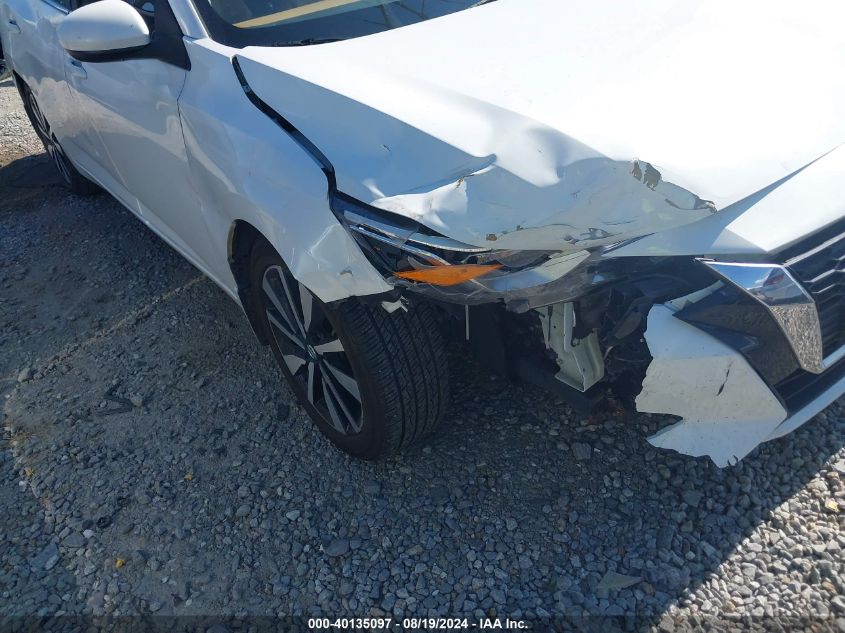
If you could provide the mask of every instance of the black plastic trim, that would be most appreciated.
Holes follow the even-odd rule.
[[[828,368],[821,374],[814,374],[800,369],[776,385],[776,391],[784,403],[790,415],[798,411],[821,395],[845,375],[845,358]]]
[[[77,51],[67,50],[67,53],[73,58],[81,62],[94,63],[98,63],[117,62],[143,58],[151,58],[152,56],[148,54],[140,55],[142,51],[147,52],[151,44],[147,44],[139,47],[121,49],[114,51]]]
[[[330,198],[337,194],[337,187],[334,167],[322,151],[288,120],[275,110],[254,92],[248,82],[242,70],[237,55],[231,59],[234,71],[245,94],[253,105],[272,120],[289,135],[299,145],[304,149],[321,168],[327,179]]]

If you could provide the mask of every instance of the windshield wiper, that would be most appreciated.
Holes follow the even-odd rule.
[[[496,0],[480,0],[469,6],[468,8],[472,8],[486,4],[494,1]]]

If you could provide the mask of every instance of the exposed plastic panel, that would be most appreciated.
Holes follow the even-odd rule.
[[[663,429],[648,439],[652,445],[694,456],[709,456],[717,466],[723,467],[734,464],[763,442],[779,438],[797,429],[839,398],[845,389],[845,377],[839,379],[800,409],[788,414],[774,394],[740,354],[702,331],[673,316],[686,297],[673,302],[653,307],[649,313],[645,338],[653,357],[636,404],[639,411],[681,416],[682,420]],[[698,297],[690,295],[688,300],[695,301]]]
[[[649,312],[645,337],[653,358],[636,401],[637,409],[644,412],[678,415],[683,419],[648,438],[652,445],[695,456],[708,455],[718,467],[724,467],[735,463],[768,438],[787,417],[787,412],[767,385],[739,353],[711,336],[674,317],[674,311],[664,305],[656,305]]]

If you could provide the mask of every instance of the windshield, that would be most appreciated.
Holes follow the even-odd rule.
[[[463,10],[493,0],[194,0],[212,38],[225,44],[238,47],[253,45],[276,46],[313,44],[357,37],[400,27]]]

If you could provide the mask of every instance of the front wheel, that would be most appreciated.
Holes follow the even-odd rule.
[[[425,303],[389,313],[379,305],[369,306],[354,298],[326,305],[295,279],[275,251],[264,241],[253,249],[252,272],[253,305],[258,307],[268,340],[284,375],[301,403],[324,435],[343,451],[362,459],[376,459],[397,452],[432,432],[441,421],[448,399],[448,371],[445,350],[433,309]]]

